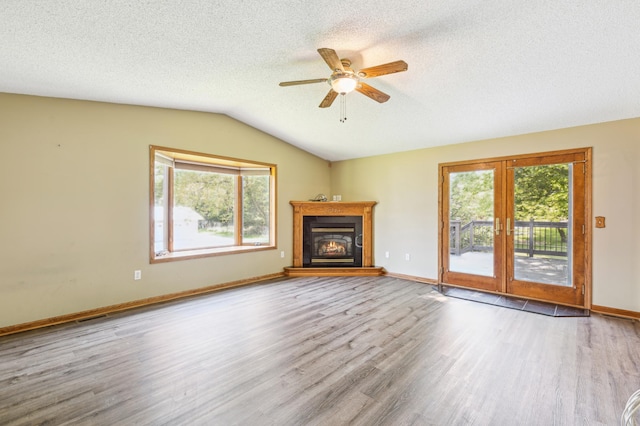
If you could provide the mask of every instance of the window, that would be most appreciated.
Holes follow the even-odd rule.
[[[151,262],[157,262],[275,248],[275,165],[222,157],[155,146],[150,146],[150,230]]]

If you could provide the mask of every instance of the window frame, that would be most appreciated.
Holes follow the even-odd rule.
[[[149,253],[150,263],[159,263],[232,254],[276,249],[277,197],[277,165],[269,163],[227,157],[210,154],[160,146],[149,145]],[[156,224],[155,219],[155,194],[156,158],[158,154],[171,160],[212,169],[219,168],[230,169],[237,172],[229,173],[236,176],[235,193],[236,206],[234,210],[234,244],[227,246],[173,250],[172,232],[173,202],[174,197],[173,178],[174,167],[168,167],[168,189],[165,193],[166,198],[165,205],[168,209],[164,213],[166,221],[165,229],[168,234],[168,252],[160,255],[156,254],[155,243]],[[243,211],[242,206],[243,200],[242,175],[241,170],[261,170],[270,177],[269,182],[269,241],[265,243],[257,243],[243,242]]]

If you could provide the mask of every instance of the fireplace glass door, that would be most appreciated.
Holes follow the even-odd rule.
[[[334,227],[318,226],[311,228],[312,242],[312,256],[311,261],[313,264],[324,263],[333,263],[337,264],[344,263],[353,263],[354,259],[355,227],[347,225],[346,226]]]
[[[304,217],[303,256],[303,266],[308,267],[338,267],[342,266],[355,267],[360,267],[362,263],[362,222],[360,217],[333,217],[317,216],[317,217]]]

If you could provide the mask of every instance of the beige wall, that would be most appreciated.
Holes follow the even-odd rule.
[[[0,144],[3,156],[0,180],[0,327],[201,287],[280,272],[291,264],[292,228],[291,200],[305,200],[319,193],[329,193],[330,177],[327,162],[223,115],[78,101],[0,94]],[[148,258],[148,151],[151,144],[278,164],[278,249],[266,251],[150,265]],[[133,281],[134,269],[142,269],[142,281]],[[285,250],[285,259],[280,258],[280,250]]]
[[[438,163],[589,146],[594,147],[593,182],[593,214],[607,217],[607,228],[593,230],[593,304],[640,312],[640,171],[640,119],[630,120],[333,163],[331,170],[325,161],[223,115],[78,101],[0,94],[0,142],[4,160],[0,172],[0,327],[242,279],[276,273],[291,264],[292,220],[289,200],[305,200],[319,193],[341,194],[343,200],[375,200],[375,263],[392,272],[433,279],[437,277],[437,173]],[[150,265],[148,259],[148,147],[152,144],[278,164],[278,249],[260,252]],[[133,281],[133,270],[142,269],[142,281]],[[405,252],[411,255],[411,261],[404,261]]]
[[[375,209],[375,264],[395,273],[431,279],[437,279],[438,163],[574,148],[593,147],[593,216],[606,216],[606,229],[593,229],[593,304],[640,312],[640,119],[627,120],[539,133],[346,161],[333,163],[331,170],[331,182],[332,194],[341,194],[343,200],[375,200],[379,202]],[[405,261],[405,252],[411,255],[411,261]],[[387,250],[391,253],[388,259],[383,256]]]

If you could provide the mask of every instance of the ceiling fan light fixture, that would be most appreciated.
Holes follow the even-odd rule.
[[[327,108],[331,106],[339,94],[344,95],[353,91],[357,91],[363,95],[379,103],[383,103],[389,100],[389,95],[363,82],[361,79],[368,79],[394,73],[408,71],[408,66],[405,61],[400,60],[362,69],[356,72],[351,67],[351,60],[344,58],[340,60],[335,50],[328,48],[318,48],[318,52],[327,64],[333,73],[327,79],[319,78],[315,79],[281,82],[279,86],[290,86],[326,82],[331,88],[318,107],[323,108]],[[346,120],[346,96],[341,96],[341,121]]]
[[[355,76],[348,74],[339,74],[333,76],[328,80],[333,90],[337,93],[342,94],[346,94],[351,92],[356,89],[358,82]]]

